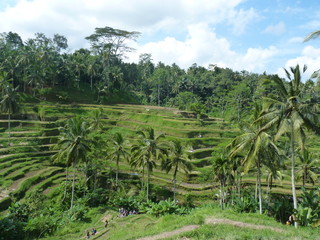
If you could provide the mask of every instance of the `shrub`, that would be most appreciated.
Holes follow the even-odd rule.
[[[161,216],[169,214],[174,214],[183,215],[189,213],[189,209],[185,207],[180,206],[173,201],[169,200],[164,200],[166,201],[161,201],[158,203],[156,203],[149,201],[140,205],[139,206],[139,212],[146,213],[157,216]]]
[[[238,212],[256,212],[258,209],[258,202],[255,198],[253,194],[248,191],[245,191],[242,197],[237,197],[234,199],[234,203],[233,208]]]
[[[320,223],[320,187],[316,190],[310,190],[308,193],[305,188],[302,188],[303,193],[301,197],[301,202],[297,209],[296,208],[294,213],[296,218],[296,219],[300,225],[304,226],[313,225],[319,225]]]
[[[292,197],[286,195],[274,193],[270,195],[269,196],[268,203],[266,209],[267,207],[267,212],[269,216],[271,216],[275,218],[279,221],[283,223],[287,221],[289,217],[292,213],[293,209]]]

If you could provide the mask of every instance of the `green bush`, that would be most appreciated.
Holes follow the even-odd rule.
[[[144,213],[146,213],[157,216],[157,217],[169,214],[173,214],[182,215],[189,213],[189,209],[185,207],[181,206],[180,206],[173,201],[169,200],[166,200],[162,201],[158,202],[160,203],[156,203],[149,201],[145,203],[139,205],[139,212]]]
[[[273,217],[279,221],[283,223],[285,223],[286,222],[293,211],[293,204],[291,196],[275,193],[271,193],[273,194],[270,194],[268,199],[267,201],[268,203],[266,207],[268,215]]]
[[[248,191],[249,192],[244,192],[242,197],[237,197],[234,199],[234,203],[233,208],[238,212],[242,212],[240,213],[247,212],[256,212],[258,209],[258,202],[255,198],[253,194]]]
[[[310,190],[309,192],[304,188],[302,188],[303,194],[302,192],[301,201],[297,209],[295,209],[294,215],[295,213],[296,220],[300,225],[305,226],[312,225],[316,226],[320,225],[320,187],[316,190]]]

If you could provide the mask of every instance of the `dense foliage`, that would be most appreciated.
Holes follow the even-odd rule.
[[[200,173],[198,181],[214,182],[213,198],[219,201],[221,209],[231,208],[238,212],[258,212],[267,214],[284,223],[292,213],[295,217],[295,224],[306,226],[319,226],[320,216],[319,201],[320,191],[313,186],[319,182],[319,164],[316,152],[308,149],[309,142],[306,134],[320,133],[319,110],[320,82],[311,80],[302,81],[302,74],[306,68],[301,71],[299,65],[286,70],[287,81],[275,75],[257,74],[244,71],[239,72],[213,65],[207,68],[194,64],[187,69],[182,69],[174,63],[170,66],[160,63],[153,63],[151,54],[142,54],[138,63],[128,63],[123,60],[126,52],[134,50],[126,44],[138,37],[139,33],[106,27],[96,28],[95,33],[85,38],[91,43],[91,49],[81,49],[69,52],[66,38],[56,33],[51,39],[40,32],[24,42],[17,33],[8,32],[0,35],[0,72],[1,112],[8,116],[8,146],[12,146],[10,140],[11,116],[21,111],[24,102],[52,101],[72,104],[74,116],[60,121],[58,140],[51,150],[55,151],[50,164],[65,168],[65,180],[53,191],[45,195],[42,188],[29,192],[25,190],[47,176],[39,176],[23,183],[20,189],[1,202],[1,210],[10,206],[0,220],[0,239],[32,239],[55,234],[65,235],[72,231],[72,227],[90,222],[94,211],[125,209],[153,215],[158,217],[169,214],[185,215],[195,206],[189,194],[180,194],[177,202],[177,174],[189,177],[194,166],[191,162],[192,147],[177,139],[168,138],[151,127],[142,128],[129,140],[125,134],[104,129],[105,116],[100,108],[89,113],[77,112],[77,102],[102,104],[123,102],[176,107],[184,112],[185,116],[195,118],[198,126],[206,127],[204,120],[212,120],[213,116],[237,125],[240,133],[229,145],[211,153],[208,167],[195,169]],[[285,194],[278,194],[272,191],[274,180],[282,180],[282,172],[291,169],[292,198]],[[155,168],[172,175],[171,189],[152,184],[151,177]],[[242,183],[242,175],[249,174],[256,177],[256,190]],[[45,120],[45,107],[33,108],[41,121]],[[296,181],[302,181],[301,196],[296,195]],[[267,173],[267,186],[261,186],[263,172]],[[133,173],[126,169],[121,172],[121,165],[125,160]],[[224,136],[222,124],[220,137]]]

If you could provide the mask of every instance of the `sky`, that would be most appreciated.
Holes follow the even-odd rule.
[[[302,40],[310,33],[320,29],[320,0],[167,0],[0,0],[0,32],[16,32],[25,40],[34,37],[34,33],[43,33],[48,37],[52,37],[56,33],[67,36],[70,52],[82,48],[90,48],[89,44],[85,37],[93,33],[95,28],[108,26],[114,28],[130,31],[139,31],[142,35],[134,42],[128,42],[129,46],[137,50],[128,54],[124,61],[131,62],[138,62],[140,54],[147,53],[151,54],[154,63],[162,62],[169,65],[175,63],[181,67],[186,69],[194,63],[200,66],[208,67],[210,63],[222,67],[227,67],[237,71],[245,70],[249,72],[258,73],[278,74],[284,78],[283,68],[288,68],[297,64],[309,66],[305,74],[308,79],[315,70],[320,69],[320,38],[306,42]]]

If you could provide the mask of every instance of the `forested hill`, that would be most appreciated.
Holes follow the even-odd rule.
[[[253,102],[273,91],[273,86],[265,86],[265,80],[272,77],[265,74],[261,75],[244,71],[238,72],[231,69],[218,67],[213,63],[207,67],[199,66],[195,63],[187,69],[182,69],[174,63],[170,66],[162,63],[153,63],[151,54],[142,54],[138,63],[128,63],[123,61],[126,53],[133,50],[125,44],[127,39],[136,39],[140,34],[136,32],[131,32],[108,27],[104,28],[97,28],[95,32],[86,38],[91,45],[90,49],[79,49],[71,53],[67,53],[68,43],[66,37],[56,34],[51,38],[41,33],[36,33],[35,37],[23,41],[18,33],[1,33],[0,38],[0,74],[1,82],[10,82],[17,91],[31,94],[39,98],[49,98],[53,100],[67,103],[76,101],[84,103],[135,103],[164,106],[171,106],[213,115],[217,117],[225,117],[239,121],[251,108]],[[303,88],[305,97],[318,96],[320,90],[319,85],[311,81],[307,81]],[[78,98],[72,95],[75,89],[78,89],[83,86],[87,91]]]

